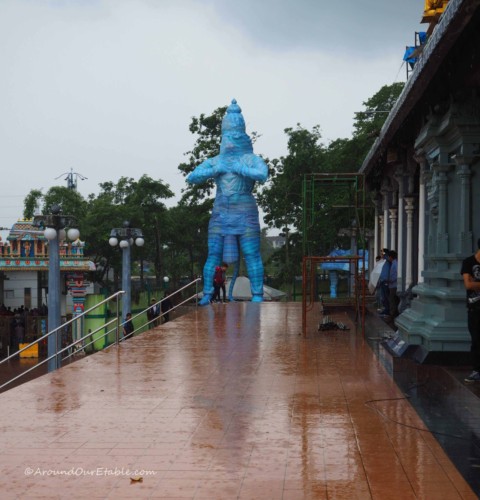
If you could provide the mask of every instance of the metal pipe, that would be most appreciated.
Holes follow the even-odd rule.
[[[51,359],[48,365],[48,373],[61,366],[61,359],[53,356],[61,347],[58,342],[59,337],[57,333],[61,323],[60,296],[61,298],[60,279],[59,239],[58,230],[57,236],[49,241],[49,260],[48,289],[48,329],[56,332],[48,338],[48,357]]]
[[[115,344],[117,345],[119,344],[120,332],[120,310],[119,305],[120,307],[119,300],[119,295],[117,295],[116,298],[116,329]]]
[[[127,243],[129,244],[122,249],[122,288],[125,292],[122,298],[122,319],[125,319],[127,313],[131,311],[131,260],[130,262],[131,251],[130,242]]]

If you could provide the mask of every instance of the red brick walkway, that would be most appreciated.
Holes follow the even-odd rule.
[[[102,353],[95,354],[0,395],[0,425],[1,499],[12,498],[113,498],[264,499],[472,499],[476,497],[407,401],[353,326],[350,331],[317,332],[313,319],[307,340],[301,334],[301,309],[298,303],[236,303],[204,307]],[[347,323],[346,315],[335,319]]]

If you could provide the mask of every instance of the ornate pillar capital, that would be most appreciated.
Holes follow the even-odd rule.
[[[389,218],[391,231],[390,232],[390,243],[389,247],[392,249],[396,248],[397,225],[398,213],[398,209],[396,208],[391,208],[387,211],[389,211]]]
[[[455,155],[454,160],[456,164],[456,172],[458,176],[462,178],[465,177],[469,177],[471,174],[471,166],[475,160],[475,156],[459,155]]]
[[[447,180],[447,176],[446,174],[452,169],[452,165],[444,163],[437,162],[433,162],[435,163],[432,163],[432,170],[436,175],[437,173],[437,180],[442,182],[446,182]]]
[[[393,221],[397,220],[398,213],[398,209],[396,208],[390,208],[389,211],[389,218],[392,222]]]
[[[409,196],[404,198],[405,204],[405,210],[407,213],[408,214],[412,214],[414,210],[414,197]]]

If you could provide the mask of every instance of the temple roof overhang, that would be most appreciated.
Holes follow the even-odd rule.
[[[440,19],[417,61],[414,69],[397,101],[388,116],[378,136],[366,157],[360,169],[361,173],[368,175],[376,165],[384,159],[391,142],[399,132],[406,133],[402,128],[407,128],[407,123],[413,112],[427,92],[429,85],[438,78],[438,70],[445,61],[456,42],[479,9],[480,5],[480,0],[450,0]]]

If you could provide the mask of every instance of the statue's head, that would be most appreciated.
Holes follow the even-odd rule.
[[[220,154],[245,154],[254,152],[251,140],[245,131],[245,122],[241,112],[241,109],[238,105],[234,98],[227,110],[222,122],[222,136],[220,148]]]

